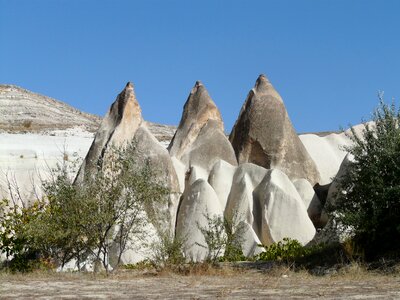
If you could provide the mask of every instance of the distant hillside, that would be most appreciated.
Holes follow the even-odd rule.
[[[61,101],[36,93],[30,91],[14,85],[0,85],[0,131],[12,133],[23,132],[39,132],[71,128],[79,126],[90,132],[96,132],[98,128],[102,118],[93,114],[85,113]],[[147,122],[148,127],[158,140],[166,144],[171,140],[177,127]]]
[[[0,130],[11,132],[15,132],[26,131],[30,132],[71,128],[77,126],[81,126],[86,130],[92,132],[96,131],[101,120],[98,116],[82,112],[60,101],[27,90],[13,85],[0,85]]]

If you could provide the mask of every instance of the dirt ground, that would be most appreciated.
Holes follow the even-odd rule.
[[[222,272],[213,274],[179,275],[172,273],[159,274],[149,273],[121,272],[108,277],[88,274],[40,274],[20,275],[0,274],[0,299],[7,299],[143,299],[284,299],[307,299],[311,298],[332,299],[400,299],[400,276],[393,274],[389,275],[373,274],[356,271],[328,276],[314,276],[304,272],[292,272],[285,270],[281,270],[270,272],[262,272],[255,270],[247,270],[238,272]]]

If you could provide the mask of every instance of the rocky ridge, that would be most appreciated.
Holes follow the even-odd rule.
[[[83,127],[86,131],[94,132],[96,131],[101,117],[82,112],[62,102],[46,96],[41,95],[13,85],[0,85],[0,130],[13,132],[26,131],[41,131],[48,130],[65,129],[77,126]]]

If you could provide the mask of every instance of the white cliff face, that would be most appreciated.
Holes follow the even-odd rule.
[[[34,93],[19,87],[11,85],[0,85],[0,198],[22,198],[26,203],[41,196],[41,180],[47,180],[51,169],[56,168],[57,164],[65,162],[70,163],[74,162],[81,163],[82,159],[87,152],[99,123],[100,117],[84,113],[64,103],[48,97]],[[73,174],[76,170],[71,169],[71,177]]]
[[[345,147],[350,146],[352,142],[347,135],[351,133],[351,129],[349,129],[344,132],[324,134],[316,134],[312,133],[299,135],[300,140],[301,140],[311,157],[314,161],[321,176],[319,184],[324,185],[330,183],[337,174],[342,163],[347,154]],[[359,124],[352,127],[357,135],[360,136],[365,126],[364,124]],[[369,122],[369,126],[373,126],[373,122]]]
[[[24,201],[31,201],[41,196],[41,180],[49,179],[50,171],[64,162],[71,165],[71,178],[77,170],[72,165],[75,161],[78,167],[88,150],[93,139],[93,133],[84,130],[81,128],[77,127],[64,130],[49,131],[45,133],[30,133],[20,134],[0,133],[0,198],[19,198],[18,192]]]
[[[347,152],[341,147],[347,146],[351,143],[344,133],[332,133],[325,136],[319,136],[315,134],[305,134],[299,136],[304,145],[311,157],[314,161],[320,174],[321,178],[319,183],[322,185],[330,183],[337,173],[341,164]]]

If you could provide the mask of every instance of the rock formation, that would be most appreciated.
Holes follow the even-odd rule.
[[[264,75],[260,75],[256,82],[255,86],[249,93],[231,133],[229,138],[232,144],[239,163],[250,162],[264,167],[268,169],[277,168],[281,170],[285,173],[292,179],[301,178],[305,178],[313,184],[317,183],[320,177],[317,168],[298,137],[293,127],[281,98],[272,85]]]
[[[216,193],[220,202],[222,208],[225,210],[227,201],[228,201],[228,197],[230,193],[233,179],[236,169],[236,167],[220,159],[213,167],[209,175],[208,180],[209,184],[212,186]]]
[[[207,245],[203,234],[201,233],[200,228],[208,228],[207,216],[211,218],[216,217],[222,217],[223,211],[221,207],[216,193],[206,180],[202,179],[198,179],[193,184],[188,185],[183,195],[182,201],[180,205],[177,217],[176,234],[184,240],[185,244],[185,253],[187,257],[195,261],[200,261],[207,257]]]
[[[331,133],[326,135],[310,134],[301,134],[299,137],[316,165],[321,177],[319,184],[324,185],[329,184],[336,175],[339,169],[340,165],[346,154],[346,152],[342,147],[350,145],[350,141],[344,133]]]
[[[326,205],[334,205],[336,200],[337,194],[340,192],[339,187],[339,182],[346,173],[350,164],[354,161],[354,156],[349,153],[348,153],[343,160],[341,164],[338,172],[329,188],[325,206]]]
[[[101,167],[107,151],[112,145],[117,147],[122,146],[126,143],[132,140],[137,130],[142,122],[141,109],[136,99],[132,83],[128,82],[123,91],[119,94],[102,121],[92,144],[80,169],[77,176],[77,181],[83,181],[85,174],[91,174]]]
[[[254,202],[253,193],[255,189],[260,183],[268,171],[264,168],[250,163],[246,163],[237,167],[233,176],[231,186],[230,193],[229,193],[225,210],[225,218],[235,223],[241,222],[245,227],[245,232],[243,236],[242,246],[244,255],[253,256],[263,251],[263,249],[257,246],[261,244],[260,238],[255,231],[257,223],[255,219]]]
[[[301,198],[302,199],[307,210],[308,215],[315,227],[321,228],[323,225],[321,221],[322,205],[315,191],[309,182],[305,179],[295,179],[293,183]]]
[[[132,83],[128,83],[124,89],[117,97],[103,120],[85,159],[77,175],[76,182],[82,182],[86,176],[93,174],[109,159],[108,154],[112,153],[113,147],[122,147],[133,140],[135,147],[134,159],[139,167],[149,161],[152,172],[157,180],[165,186],[170,189],[169,203],[167,208],[158,207],[156,212],[160,214],[160,219],[165,219],[165,210],[168,210],[171,232],[174,231],[175,222],[180,193],[179,181],[177,176],[171,159],[168,152],[157,140],[150,132],[142,119],[140,106],[136,99]]]
[[[219,160],[224,160],[233,165],[237,165],[236,159],[231,145],[225,135],[222,118],[218,109],[210,97],[206,89],[202,83],[197,81],[190,94],[184,106],[182,117],[176,132],[168,148],[170,155],[180,160],[188,168],[195,165],[209,172],[214,164]]]
[[[284,237],[295,239],[304,245],[311,241],[315,235],[316,231],[311,221],[308,216],[306,208],[295,187],[286,175],[278,169],[269,170],[267,174],[254,192],[255,202],[254,206],[255,218],[258,223],[258,235],[261,241],[265,245],[269,245],[275,242],[281,241]]]
[[[146,122],[142,119],[141,110],[130,82],[120,93],[102,121],[76,177],[76,183],[83,182],[85,178],[99,170],[108,159],[113,146],[120,147],[131,141],[136,145],[134,156],[138,165],[149,162],[156,180],[169,188],[168,206],[156,208],[160,221],[168,215],[170,223],[163,223],[165,229],[185,239],[185,255],[195,260],[203,260],[207,254],[205,239],[199,228],[208,226],[205,214],[243,223],[242,248],[244,255],[252,256],[264,250],[258,244],[269,245],[286,237],[296,239],[306,245],[315,235],[315,226],[320,228],[328,222],[321,203],[334,201],[334,192],[338,190],[334,181],[328,190],[328,184],[335,175],[345,154],[338,144],[348,144],[349,140],[344,133],[333,133],[323,136],[308,134],[298,137],[291,123],[281,98],[266,77],[261,75],[245,101],[229,139],[225,135],[221,114],[202,83],[196,82],[184,106],[181,121],[167,149],[153,135],[155,128],[164,143],[169,140],[173,128]],[[122,255],[123,263],[132,263],[147,257],[131,249]],[[148,226],[151,243],[156,237],[159,224],[153,223]],[[39,150],[35,148],[21,153],[31,159]],[[348,159],[345,159],[337,177],[345,170]],[[0,157],[6,152],[0,142]],[[4,98],[0,87],[0,102]],[[89,118],[90,124],[96,122]],[[0,140],[9,141],[1,136]],[[114,258],[111,252],[110,261]]]
[[[181,191],[180,183],[178,178],[172,161],[166,148],[163,147],[151,133],[145,125],[141,125],[138,129],[134,137],[134,141],[136,144],[136,153],[135,151],[136,159],[140,162],[148,161],[153,174],[157,181],[161,183],[169,189],[170,194],[167,208],[168,212],[163,211],[163,207],[157,207],[156,213],[160,215],[164,214],[163,217],[168,216],[170,224],[171,232],[174,232],[174,228],[176,220],[176,215],[178,208]]]
[[[246,220],[246,222],[255,228],[254,211],[254,206],[253,193],[256,188],[261,182],[267,173],[268,171],[264,168],[250,163],[240,164],[233,177],[231,190],[228,197],[225,212],[225,216],[230,219],[236,215],[242,219]]]

